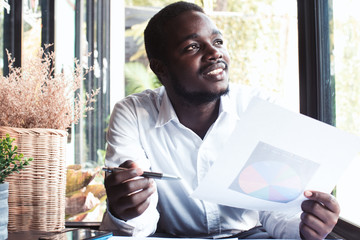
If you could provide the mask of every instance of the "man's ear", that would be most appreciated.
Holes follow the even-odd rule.
[[[151,59],[150,62],[150,67],[154,73],[158,76],[159,79],[161,79],[166,75],[167,71],[166,67],[162,61],[157,59]]]

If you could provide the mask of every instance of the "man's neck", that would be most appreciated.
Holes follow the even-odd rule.
[[[183,103],[173,103],[173,106],[180,122],[187,127],[197,134],[199,137],[203,139],[211,125],[215,122],[217,118],[219,113],[220,99],[212,102],[206,103],[199,105],[194,105]]]

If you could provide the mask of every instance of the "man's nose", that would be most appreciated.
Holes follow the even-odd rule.
[[[223,56],[223,55],[220,49],[214,46],[208,46],[206,50],[205,60],[210,61],[215,61],[222,58]]]

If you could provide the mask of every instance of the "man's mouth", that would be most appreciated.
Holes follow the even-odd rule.
[[[202,74],[209,76],[214,76],[222,73],[226,68],[227,70],[227,64],[223,61],[216,63],[206,67],[202,72]]]
[[[215,75],[219,74],[224,70],[222,68],[218,68],[218,69],[213,70],[207,73],[207,75]]]

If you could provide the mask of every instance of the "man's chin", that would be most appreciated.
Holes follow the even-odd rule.
[[[200,105],[213,102],[221,98],[221,96],[225,95],[229,92],[229,88],[228,86],[222,90],[220,90],[216,92],[187,92],[185,91],[177,92],[178,96],[179,95],[187,102],[194,105]]]

